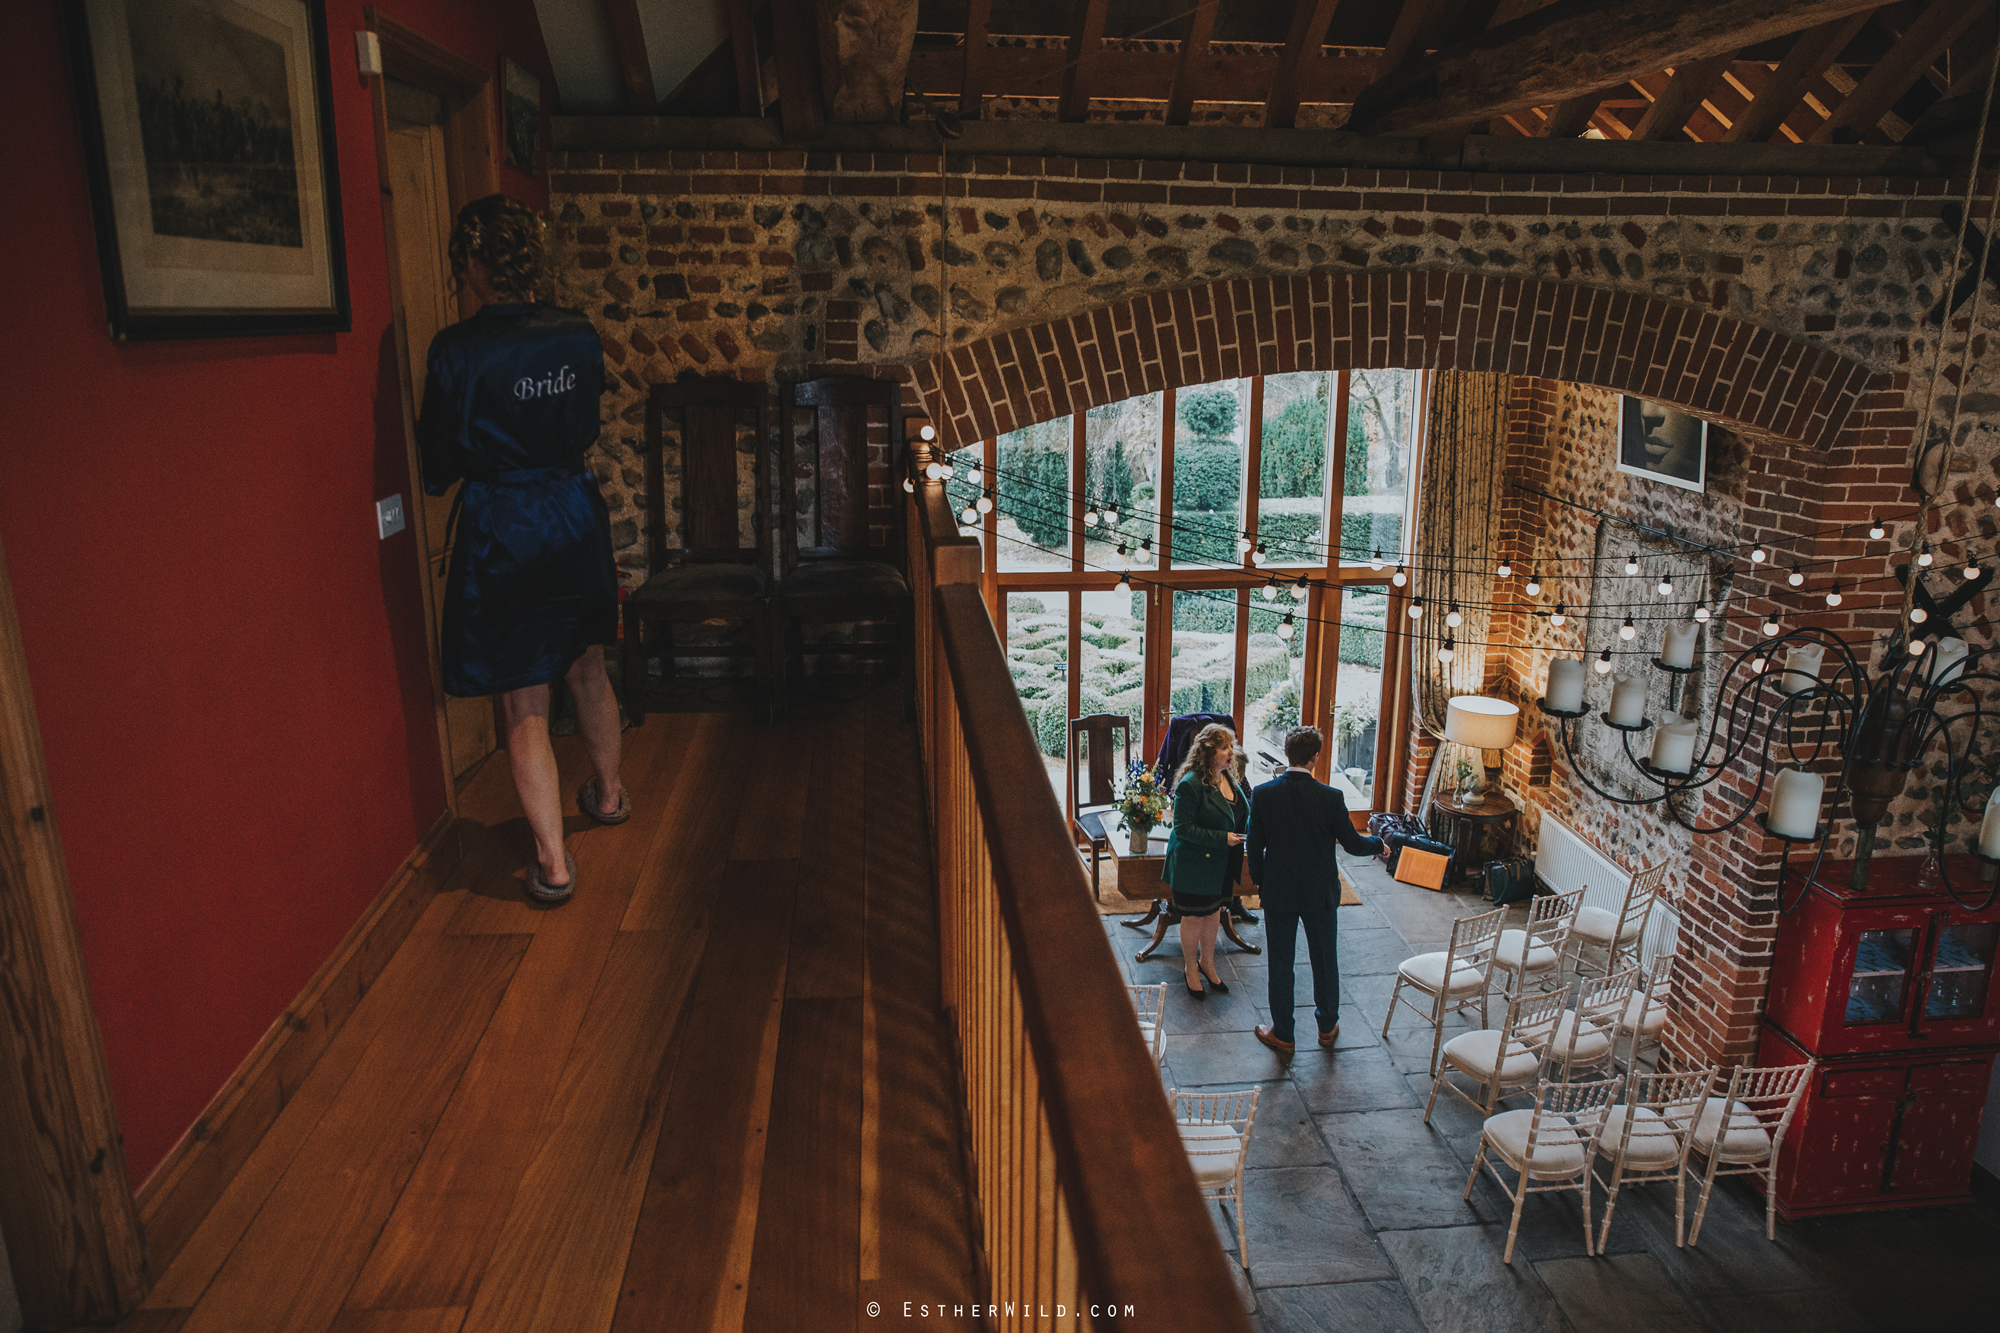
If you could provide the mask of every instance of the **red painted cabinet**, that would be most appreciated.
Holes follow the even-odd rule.
[[[1781,919],[1759,1063],[1817,1065],[1783,1149],[1778,1179],[1778,1206],[1787,1216],[1957,1202],[1967,1198],[1973,1155],[1996,1049],[2000,1049],[2000,993],[1992,982],[1996,953],[2000,953],[2000,904],[1970,913],[1941,892],[1919,889],[1920,856],[1874,862],[1868,892],[1856,893],[1848,886],[1852,863],[1826,863],[1795,915]],[[1963,897],[1984,894],[1971,856],[1949,861],[1954,886]]]

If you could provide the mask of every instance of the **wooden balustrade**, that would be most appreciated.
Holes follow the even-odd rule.
[[[1091,901],[1084,869],[1069,839],[979,586],[980,545],[960,535],[939,483],[918,482],[906,528],[916,609],[916,679],[939,900],[944,998],[956,1044],[972,1154],[993,1329],[1056,1328],[1249,1330],[1229,1265],[1199,1194],[1150,1051],[1139,1034],[1125,984]]]

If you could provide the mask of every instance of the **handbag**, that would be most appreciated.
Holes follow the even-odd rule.
[[[1480,872],[1483,883],[1483,892],[1493,906],[1504,906],[1536,896],[1538,884],[1533,861],[1528,859],[1502,859],[1488,862]]]

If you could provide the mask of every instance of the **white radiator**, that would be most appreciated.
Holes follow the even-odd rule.
[[[1585,888],[1584,905],[1601,907],[1615,916],[1621,911],[1631,874],[1570,826],[1549,813],[1542,814],[1535,857],[1535,871],[1540,880],[1555,892],[1563,893]],[[1641,944],[1641,965],[1650,969],[1655,956],[1676,946],[1680,919],[1663,895],[1656,896]]]

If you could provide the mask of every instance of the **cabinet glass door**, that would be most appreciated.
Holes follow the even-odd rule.
[[[1934,1019],[1977,1018],[1984,1012],[1989,977],[1995,953],[1996,938],[2000,938],[2000,923],[1948,925],[1939,932],[1924,1017]]]
[[[1906,982],[1916,930],[1905,928],[1870,930],[1861,932],[1851,978],[1845,1022],[1850,1025],[1895,1023],[1901,1019]]]

